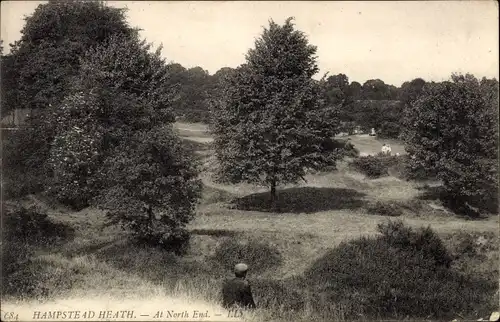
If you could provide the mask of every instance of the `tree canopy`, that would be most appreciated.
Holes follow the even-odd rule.
[[[473,75],[453,75],[451,80],[440,83],[428,83],[419,98],[412,102],[406,112],[405,122],[407,130],[405,134],[406,148],[411,157],[409,161],[410,170],[424,169],[434,172],[443,181],[447,194],[445,201],[459,211],[464,211],[464,206],[472,206],[480,209],[497,210],[498,169],[498,82],[478,81]],[[496,83],[496,90],[492,89],[492,85]]]
[[[272,21],[255,43],[255,48],[249,50],[246,56],[246,63],[238,68],[230,78],[219,100],[215,101],[213,132],[215,136],[215,149],[219,164],[219,177],[232,182],[243,181],[262,184],[271,188],[271,197],[275,199],[276,185],[299,181],[305,175],[306,169],[318,169],[335,163],[337,155],[331,147],[338,125],[335,109],[324,105],[322,88],[312,77],[318,70],[316,63],[316,47],[309,44],[307,38],[302,32],[295,30],[291,17],[281,26]]]
[[[87,50],[104,42],[112,36],[128,36],[137,32],[129,26],[124,16],[125,10],[107,6],[101,1],[49,1],[48,3],[39,5],[31,16],[25,18],[25,24],[21,32],[21,39],[12,44],[11,53],[14,63],[15,76],[18,85],[13,89],[17,94],[13,101],[7,102],[10,108],[43,108],[54,105],[62,100],[71,82],[71,78],[79,72],[79,58]]]

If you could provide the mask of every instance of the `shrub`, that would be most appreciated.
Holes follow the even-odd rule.
[[[386,164],[379,157],[373,156],[364,156],[354,159],[351,164],[354,168],[367,176],[371,178],[377,178],[388,174],[388,168]]]
[[[343,243],[315,263],[305,274],[317,293],[333,302],[350,309],[345,313],[349,319],[358,319],[360,314],[368,318],[376,319],[425,318],[451,318],[459,315],[473,317],[478,311],[482,314],[488,314],[495,306],[491,300],[497,288],[496,283],[470,275],[466,275],[449,267],[451,258],[441,241],[430,228],[414,231],[400,222],[381,225],[379,229],[383,236],[375,238],[365,238]]]
[[[171,251],[178,255],[186,254],[189,248],[190,234],[186,229],[179,227],[171,227],[167,225],[150,225],[147,219],[142,222],[139,218],[129,227],[132,228],[133,235],[138,243],[151,246],[157,246],[163,249]]]
[[[254,272],[260,273],[278,266],[282,263],[282,256],[276,247],[269,244],[269,243],[251,239],[245,243],[230,238],[223,241],[217,248],[213,257],[213,260],[220,264],[226,269],[232,271],[236,263],[243,262],[249,265],[251,271]]]
[[[400,216],[401,214],[401,210],[397,205],[390,203],[382,202],[378,201],[376,202],[368,205],[367,208],[368,213],[373,215],[390,216]]]
[[[420,252],[423,257],[430,261],[434,261],[435,265],[449,267],[452,260],[451,256],[441,240],[429,227],[425,228],[422,228],[415,232],[411,228],[404,226],[403,221],[390,221],[378,225],[378,230],[383,234],[382,239],[387,242],[391,246],[395,246],[401,249],[416,252]]]
[[[359,156],[359,150],[355,148],[354,144],[353,144],[349,141],[347,141],[341,145],[341,147],[344,151],[344,154],[345,156],[354,158]],[[341,141],[340,143],[342,143]]]

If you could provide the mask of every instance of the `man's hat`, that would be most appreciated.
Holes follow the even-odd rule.
[[[238,263],[240,264],[235,265],[234,270],[235,273],[243,273],[247,271],[248,270],[248,266],[247,265],[243,263]]]

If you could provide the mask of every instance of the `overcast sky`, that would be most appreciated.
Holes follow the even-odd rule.
[[[123,1],[108,1],[109,5],[129,8],[128,19],[131,25],[143,28],[142,35],[149,41],[164,45],[163,55],[170,61],[178,62],[186,67],[201,66],[212,74],[222,67],[235,67],[244,62],[244,56],[271,18],[281,25],[288,16],[294,16],[297,28],[307,34],[311,43],[318,47],[318,62],[321,72],[314,78],[320,78],[325,71],[331,74],[345,73],[350,80],[362,83],[368,79],[379,78],[387,83],[398,86],[403,82],[417,77],[438,81],[449,78],[452,72],[469,72],[479,77],[498,77],[499,65],[498,5],[496,1],[457,1],[365,2],[361,1],[343,2],[308,1],[300,2],[271,2],[215,1],[211,2]],[[30,15],[40,2],[30,1],[1,1],[1,39],[7,44],[19,39],[24,15]]]

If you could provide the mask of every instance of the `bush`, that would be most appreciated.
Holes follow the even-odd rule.
[[[401,131],[401,124],[399,123],[389,121],[382,124],[380,129],[378,132],[378,136],[382,138],[398,138],[399,135]]]
[[[240,262],[243,262],[247,264],[252,272],[260,273],[278,266],[282,263],[282,256],[276,247],[271,245],[268,243],[255,240],[250,240],[245,243],[230,238],[223,241],[217,248],[213,257],[213,260],[222,265],[226,269],[232,271],[235,265]]]
[[[371,319],[432,318],[438,319],[451,318],[460,315],[467,317],[474,317],[476,313],[487,314],[496,307],[491,300],[497,288],[496,283],[457,271],[450,267],[451,257],[441,241],[430,228],[414,231],[400,222],[378,226],[382,236],[375,238],[363,238],[342,244],[314,263],[305,275],[318,293],[335,303],[350,309],[346,312],[347,318],[356,319],[361,315]]]
[[[152,246],[156,246],[166,250],[171,251],[177,255],[182,255],[186,254],[189,248],[190,236],[189,232],[185,229],[179,227],[173,228],[166,225],[159,225],[149,230],[147,223],[143,224],[138,226],[133,232],[136,239],[139,243]]]
[[[387,242],[390,246],[395,246],[401,249],[419,253],[429,261],[434,261],[435,266],[442,266],[449,267],[452,260],[451,256],[441,240],[429,227],[425,228],[422,228],[415,232],[411,228],[404,226],[403,221],[392,221],[394,222],[383,223],[378,225],[378,230],[383,234],[382,239]]]
[[[345,156],[354,158],[359,156],[359,150],[355,148],[354,144],[350,143],[352,142],[347,141],[343,146],[343,148],[345,152]]]
[[[372,156],[365,156],[354,159],[351,164],[354,168],[367,176],[371,178],[377,178],[383,176],[388,175],[388,166],[384,163],[380,157]]]
[[[378,201],[373,204],[369,204],[367,207],[367,211],[368,213],[373,215],[390,216],[400,216],[401,214],[401,209],[396,205],[391,203],[387,203]]]

